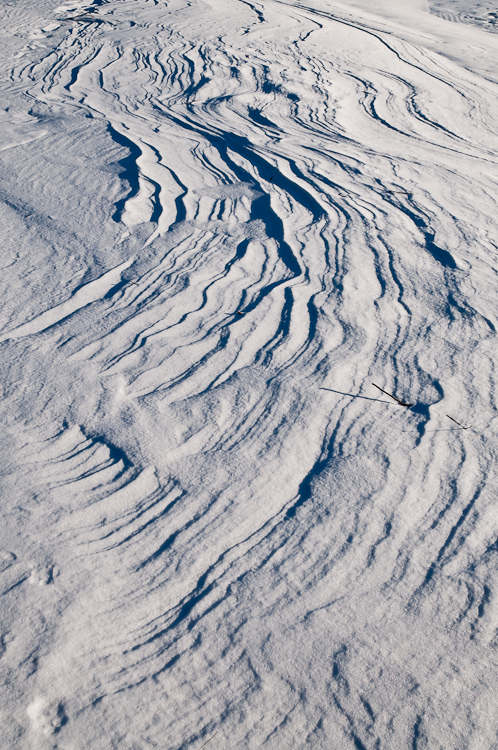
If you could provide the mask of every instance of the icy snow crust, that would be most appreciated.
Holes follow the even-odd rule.
[[[394,750],[498,748],[498,541],[497,480],[498,85],[496,37],[476,27],[435,17],[424,2],[371,1],[113,0],[88,3],[2,2],[0,147],[2,424],[0,700],[2,748],[80,750],[184,750],[236,748]],[[373,383],[413,407],[409,410],[374,387]]]

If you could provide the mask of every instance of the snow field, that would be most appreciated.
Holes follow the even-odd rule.
[[[132,749],[263,748],[472,748],[496,748],[498,516],[496,512],[497,138],[496,38],[478,25],[450,23],[437,5],[351,2],[118,0],[62,4],[21,1],[3,6],[0,165],[1,258],[2,475],[0,669],[4,747],[41,750]],[[408,410],[371,384],[414,406]]]

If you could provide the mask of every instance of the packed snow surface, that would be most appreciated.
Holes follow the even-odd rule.
[[[0,699],[2,750],[198,750],[322,748],[326,750],[490,750],[498,748],[498,348],[498,48],[491,15],[479,20],[484,3],[383,0],[96,0],[92,3],[2,0],[0,43],[1,382]]]

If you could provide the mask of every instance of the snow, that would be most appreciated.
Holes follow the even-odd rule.
[[[444,19],[464,23],[470,23],[484,28],[489,31],[498,31],[498,11],[496,5],[487,1],[475,0],[469,3],[464,0],[435,0],[430,6],[430,11]]]
[[[1,400],[0,663],[2,747],[29,750],[184,750],[241,748],[470,749],[498,748],[498,602],[497,421],[498,231],[498,61],[494,7],[483,2],[366,0],[96,0],[92,2],[4,1],[0,28]]]

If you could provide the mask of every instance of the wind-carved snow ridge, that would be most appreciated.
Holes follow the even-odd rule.
[[[497,83],[493,37],[470,25],[448,24],[424,8],[327,1],[116,0],[54,4],[20,2],[3,7],[0,212],[4,231],[0,300],[2,383],[2,519],[0,541],[2,711],[6,748],[63,748],[219,748],[495,748],[498,617],[496,480],[497,174]],[[474,68],[467,57],[483,49]]]

